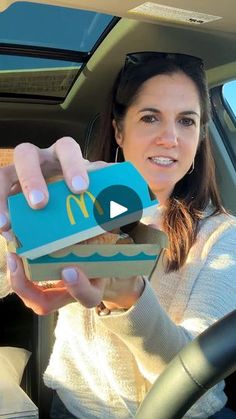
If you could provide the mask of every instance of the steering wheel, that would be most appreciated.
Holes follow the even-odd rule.
[[[138,410],[135,417],[137,419],[149,418],[154,419],[180,419],[201,396],[213,386],[225,378],[236,370],[236,310],[235,310],[215,323],[183,348],[170,363],[152,386]]]

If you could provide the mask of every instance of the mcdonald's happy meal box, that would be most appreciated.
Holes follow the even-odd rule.
[[[134,166],[129,161],[108,166],[88,173],[89,177],[89,189],[81,194],[75,194],[70,191],[65,182],[61,180],[48,184],[49,194],[49,201],[45,208],[35,210],[29,207],[23,193],[17,194],[9,197],[9,210],[12,227],[15,237],[15,243],[10,243],[9,250],[14,251],[22,257],[27,274],[34,281],[59,280],[61,269],[67,265],[74,265],[78,263],[89,277],[110,276],[125,278],[130,275],[149,275],[153,269],[162,249],[167,246],[166,235],[162,232],[137,222],[141,216],[152,215],[156,210],[158,203],[153,197],[144,179]],[[118,211],[111,213],[111,203]]]

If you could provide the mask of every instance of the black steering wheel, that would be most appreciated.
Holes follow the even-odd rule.
[[[164,371],[158,378],[151,388],[138,410],[135,417],[137,419],[180,419],[201,396],[213,386],[225,378],[236,370],[236,310],[235,310],[215,323],[182,349],[170,363]]]

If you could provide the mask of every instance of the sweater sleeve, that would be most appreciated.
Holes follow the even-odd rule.
[[[236,305],[236,255],[235,251],[236,237],[236,228],[233,227],[224,232],[212,248],[193,284],[182,318],[178,324],[174,323],[160,304],[157,296],[147,280],[144,292],[136,304],[126,312],[121,314],[101,317],[101,321],[126,344],[134,356],[141,372],[148,381],[152,383],[164,368],[181,349],[207,327],[226,314],[235,309]]]
[[[6,296],[11,292],[11,288],[10,283],[7,277],[7,273],[6,258],[7,247],[5,239],[0,235],[0,298],[2,298]]]

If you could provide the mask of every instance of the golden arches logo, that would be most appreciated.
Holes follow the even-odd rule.
[[[72,195],[67,196],[66,203],[66,208],[67,212],[70,222],[72,225],[76,224],[71,207],[71,201],[74,201],[80,209],[82,213],[85,218],[88,218],[89,216],[85,202],[85,198],[84,195],[86,194],[91,200],[95,206],[97,211],[99,215],[103,215],[104,212],[103,209],[92,193],[88,191],[85,191],[78,197],[74,195],[70,194]]]

